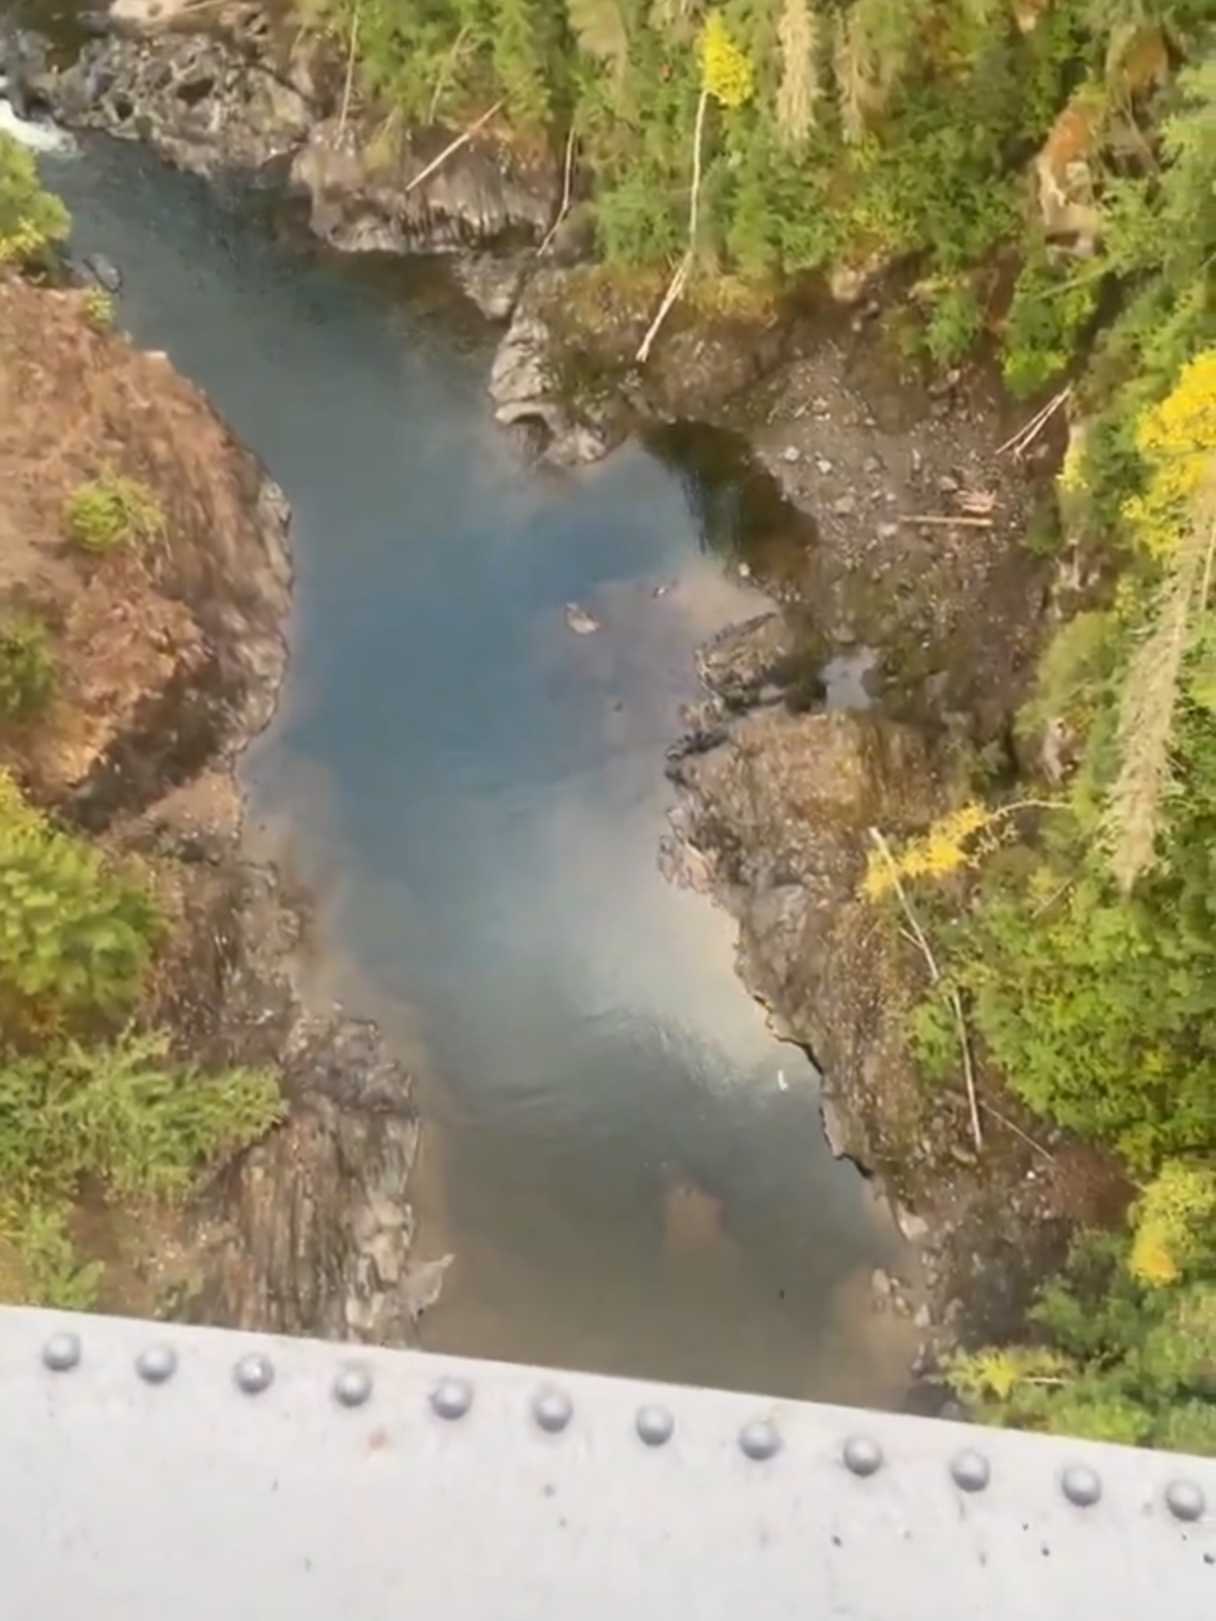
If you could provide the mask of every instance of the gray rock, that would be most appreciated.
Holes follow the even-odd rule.
[[[117,265],[105,255],[100,253],[92,253],[85,256],[82,261],[82,267],[94,283],[102,290],[110,294],[116,294],[121,288],[123,280],[122,274]]]
[[[437,1303],[441,1295],[446,1272],[456,1258],[454,1254],[448,1253],[438,1259],[409,1266],[404,1277],[406,1306],[415,1323],[420,1320],[424,1312]]]
[[[458,257],[454,266],[454,276],[461,288],[488,320],[505,322],[509,320],[514,310],[531,263],[531,256],[520,254],[502,256],[487,253]]]
[[[498,421],[507,427],[525,420],[543,424],[547,437],[542,458],[555,465],[570,466],[600,460],[612,446],[613,438],[596,424],[584,420],[563,397],[551,360],[553,339],[542,310],[546,299],[560,295],[563,272],[546,270],[535,274],[519,299],[508,329],[501,339],[492,363],[488,387]]]

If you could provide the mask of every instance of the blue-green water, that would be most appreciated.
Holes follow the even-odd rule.
[[[294,504],[298,583],[291,676],[280,718],[246,763],[256,813],[271,839],[315,884],[322,903],[320,978],[356,1011],[373,1013],[420,1070],[428,1131],[416,1191],[423,1253],[457,1252],[443,1300],[425,1325],[433,1347],[792,1394],[881,1402],[900,1394],[907,1337],[869,1307],[868,1273],[895,1253],[890,1229],[854,1172],[832,1161],[819,1132],[814,1074],[798,1053],[776,1044],[732,973],[732,927],[705,899],[667,886],[655,864],[667,796],[662,751],[679,731],[678,704],[693,695],[692,648],[718,625],[760,609],[730,558],[748,545],[746,492],[718,480],[714,546],[699,528],[696,468],[678,474],[636,446],[575,477],[529,474],[493,426],[484,387],[493,335],[432,270],[365,275],[289,251],[262,222],[133,150],[98,143],[47,168],[75,215],[78,250],[106,252],[126,273],[119,318],[141,344],[167,350],[263,458]],[[562,610],[577,600],[603,623],[596,635],[573,635]]]

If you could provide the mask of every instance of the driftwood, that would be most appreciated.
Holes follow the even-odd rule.
[[[636,353],[635,362],[640,365],[645,363],[664,322],[682,293],[694,264],[699,223],[699,204],[702,176],[704,126],[710,93],[703,87],[698,101],[694,132],[693,173],[691,181],[687,248],[655,316]]]

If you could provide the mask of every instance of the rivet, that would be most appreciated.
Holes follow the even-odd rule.
[[[951,1475],[956,1485],[961,1489],[968,1492],[980,1492],[988,1486],[990,1479],[990,1466],[986,1457],[981,1453],[973,1449],[967,1449],[956,1455],[951,1464]]]
[[[167,1382],[175,1373],[177,1366],[177,1355],[172,1347],[164,1344],[149,1346],[136,1359],[136,1370],[140,1378],[150,1384],[161,1384]]]
[[[868,1437],[855,1436],[848,1439],[843,1446],[843,1459],[849,1471],[863,1478],[873,1475],[882,1467],[883,1456],[878,1444]]]
[[[1167,1487],[1165,1494],[1167,1506],[1175,1518],[1187,1522],[1195,1522],[1202,1518],[1206,1509],[1205,1494],[1199,1485],[1190,1481],[1179,1480],[1171,1482]]]
[[[338,1372],[333,1385],[333,1395],[340,1405],[349,1408],[357,1407],[367,1402],[372,1394],[373,1382],[370,1374],[365,1368],[355,1365],[347,1365]]]
[[[253,1353],[240,1359],[236,1365],[234,1375],[237,1385],[244,1393],[252,1395],[260,1394],[270,1387],[274,1378],[274,1369],[268,1358],[260,1353]]]
[[[782,1443],[781,1438],[774,1425],[769,1420],[754,1420],[745,1425],[739,1435],[739,1446],[745,1455],[755,1461],[762,1461],[772,1457],[779,1451]]]
[[[668,1410],[656,1405],[645,1405],[639,1411],[636,1418],[636,1431],[643,1443],[652,1447],[662,1446],[670,1439],[674,1431],[674,1418]]]
[[[82,1346],[79,1336],[74,1333],[64,1332],[52,1336],[43,1347],[42,1358],[44,1364],[50,1371],[63,1372],[72,1370],[80,1363],[82,1356]]]
[[[532,1406],[533,1415],[539,1427],[547,1433],[555,1434],[564,1430],[571,1420],[573,1408],[570,1400],[561,1390],[550,1389],[540,1393],[533,1401]]]
[[[432,1392],[430,1399],[431,1406],[436,1415],[447,1420],[459,1419],[469,1412],[473,1399],[473,1388],[467,1380],[456,1378],[448,1378],[441,1381]]]
[[[1077,1507],[1092,1507],[1099,1501],[1102,1493],[1101,1481],[1095,1471],[1084,1465],[1073,1465],[1065,1469],[1061,1478],[1061,1484],[1064,1496]]]

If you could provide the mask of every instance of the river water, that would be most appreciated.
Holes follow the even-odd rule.
[[[870,1275],[901,1257],[891,1225],[857,1174],[832,1160],[819,1131],[815,1074],[798,1052],[776,1044],[732,973],[732,926],[704,899],[666,885],[655,864],[667,794],[662,753],[679,731],[678,704],[693,695],[692,650],[715,627],[763,607],[737,568],[752,543],[773,544],[773,513],[693,436],[660,459],[633,445],[596,469],[569,476],[526,472],[493,425],[484,388],[493,334],[430,267],[370,273],[292,252],[260,219],[136,151],[99,142],[46,170],[74,214],[78,251],[104,251],[125,271],[119,318],[140,344],[165,349],[265,460],[294,505],[298,584],[291,677],[279,719],[245,764],[256,820],[321,898],[319,980],[357,1012],[373,1014],[420,1073],[426,1131],[415,1195],[422,1255],[455,1252],[443,1298],[423,1326],[432,1349],[876,1405],[899,1400],[911,1347],[908,1326],[874,1311]],[[601,621],[595,634],[573,634],[564,607],[576,601]]]

